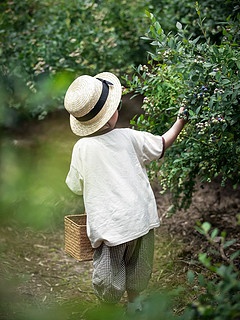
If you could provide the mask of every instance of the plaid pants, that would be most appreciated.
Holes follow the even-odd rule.
[[[154,231],[152,228],[149,233],[137,239],[117,246],[110,247],[102,243],[95,251],[93,259],[93,265],[94,269],[93,274],[93,287],[96,294],[100,300],[109,303],[117,303],[124,294],[125,290],[139,293],[147,287],[152,271],[154,247]]]

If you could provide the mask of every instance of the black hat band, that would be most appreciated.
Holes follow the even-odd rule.
[[[84,122],[88,121],[92,119],[100,112],[104,105],[108,97],[109,91],[109,85],[113,85],[114,84],[104,79],[96,78],[102,82],[102,92],[99,98],[99,99],[94,107],[90,112],[85,115],[81,117],[75,117],[78,121],[83,122]]]

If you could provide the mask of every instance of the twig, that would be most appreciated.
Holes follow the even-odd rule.
[[[89,294],[96,294],[92,291],[84,291],[80,288],[78,288],[78,291],[82,293]]]
[[[235,265],[232,260],[229,259],[226,255],[224,251],[223,244],[224,246],[224,239],[225,238],[221,237],[221,242],[218,246],[218,243],[213,241],[213,240],[208,233],[206,233],[206,237],[210,244],[218,250],[219,250],[220,254],[222,259],[228,263],[228,264],[232,266],[234,271],[238,273],[239,271],[237,267]]]
[[[50,275],[40,274],[40,276],[45,277],[51,278],[55,278],[63,280],[67,280],[68,279],[58,276],[54,275]]]
[[[194,266],[201,269],[201,270],[205,270],[205,268],[200,265],[193,263],[190,261],[191,262],[184,260],[178,259],[173,261],[182,262],[186,264]]]
[[[206,19],[201,20],[201,15],[200,8],[198,3],[197,1],[195,6],[197,13],[199,17],[200,25],[201,30],[203,34],[207,44],[209,45],[209,41],[206,36],[206,31],[204,31],[202,22]]]
[[[44,281],[49,287],[53,287],[52,286],[48,281],[44,280]]]

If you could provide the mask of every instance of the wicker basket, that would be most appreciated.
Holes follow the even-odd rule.
[[[81,214],[79,215],[71,215],[65,216],[65,252],[69,254],[74,258],[79,261],[85,261],[92,260],[94,250],[92,247],[86,232],[86,214]]]

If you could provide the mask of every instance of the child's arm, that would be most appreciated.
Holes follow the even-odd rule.
[[[173,144],[173,143],[176,139],[179,134],[184,127],[188,120],[183,119],[178,116],[176,121],[170,129],[164,134],[163,133],[163,137],[165,141],[165,150]],[[184,110],[184,108],[182,106],[179,110],[179,114],[183,112]]]

